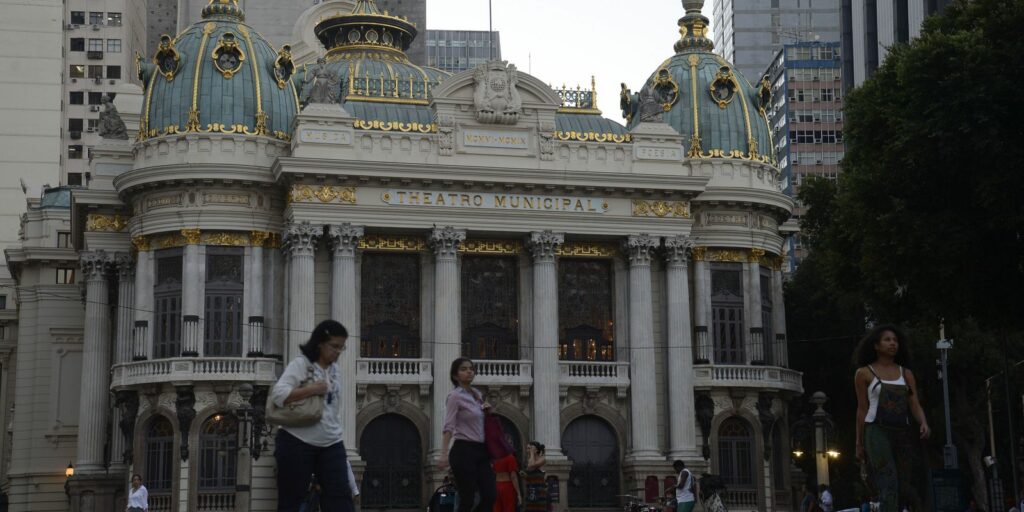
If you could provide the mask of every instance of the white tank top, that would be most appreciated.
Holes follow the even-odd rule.
[[[895,380],[881,380],[873,375],[873,378],[868,388],[868,396],[869,406],[868,411],[865,417],[865,422],[870,423],[874,421],[876,415],[881,387],[880,383],[898,385],[906,385],[903,367],[899,367],[900,373],[899,378]],[[869,371],[873,370],[872,366],[868,365]]]

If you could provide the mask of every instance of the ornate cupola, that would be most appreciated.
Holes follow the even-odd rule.
[[[328,54],[351,51],[388,52],[397,53],[404,57],[406,51],[417,34],[415,23],[409,21],[405,18],[380,11],[374,0],[356,0],[354,9],[350,12],[323,19],[315,26],[315,34],[327,50]]]

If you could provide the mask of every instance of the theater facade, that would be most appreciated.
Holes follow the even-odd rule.
[[[5,408],[15,401],[6,487],[12,510],[108,510],[122,506],[128,474],[143,474],[153,511],[276,510],[272,435],[261,419],[268,388],[319,320],[337,318],[352,333],[342,357],[345,443],[361,484],[363,509],[422,510],[443,476],[436,468],[450,361],[463,354],[476,360],[479,385],[520,448],[533,439],[547,445],[548,471],[557,510],[618,509],[622,493],[654,497],[672,480],[671,460],[724,476],[729,488],[726,501],[733,510],[793,510],[788,401],[802,393],[801,375],[788,367],[781,264],[793,202],[782,193],[766,113],[773,92],[765,81],[753,84],[713,52],[700,1],[685,0],[679,40],[658,69],[619,98],[625,125],[604,117],[591,90],[552,88],[508,62],[495,61],[456,75],[411,64],[404,52],[418,28],[364,0],[319,2],[299,19],[297,45],[275,49],[244,23],[244,12],[235,0],[212,0],[199,20],[138,63],[145,94],[136,136],[92,147],[88,188],[54,189],[28,206],[20,246],[6,252],[19,286],[18,341],[5,377],[16,384]]]

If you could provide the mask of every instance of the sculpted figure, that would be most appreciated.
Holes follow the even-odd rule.
[[[518,72],[515,66],[502,61],[493,61],[478,65],[474,72],[475,89],[474,96],[474,103],[477,114],[477,120],[483,123],[496,124],[515,124],[522,110],[522,101],[517,89]]]
[[[333,103],[337,102],[339,94],[340,80],[337,74],[328,69],[325,57],[319,57],[317,62],[311,73],[307,74],[303,88],[305,93],[302,102],[304,106],[311,103]]]
[[[102,139],[118,139],[125,140],[128,138],[126,125],[121,118],[117,109],[107,95],[101,96],[101,105],[104,107],[100,114],[99,121],[98,132]]]

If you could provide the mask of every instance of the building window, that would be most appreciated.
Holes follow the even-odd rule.
[[[518,258],[466,255],[461,264],[462,312],[462,355],[475,359],[519,360],[518,325]]]
[[[146,484],[148,491],[152,494],[169,494],[172,488],[173,467],[175,462],[173,450],[174,440],[173,428],[171,423],[165,416],[157,416],[149,422],[145,432],[145,452]]]
[[[206,264],[204,342],[204,352],[205,356],[238,357],[242,355],[242,302],[244,289],[243,272],[243,260],[244,252],[243,248],[227,247],[207,247]]]
[[[70,51],[77,52],[85,51],[85,38],[71,38],[69,47]]]
[[[765,267],[760,267],[760,290],[762,310],[761,313],[763,332],[764,355],[766,364],[771,365],[776,365],[780,364],[779,358],[775,357],[775,351],[773,317],[772,288],[772,281],[771,270]]]
[[[75,284],[75,268],[56,268],[56,284]]]
[[[68,159],[83,159],[83,145],[68,145]]]
[[[121,66],[110,65],[112,66],[107,66],[107,78],[112,79],[121,79]]]
[[[108,26],[122,26],[122,13],[118,12],[108,12],[106,20]]]
[[[745,421],[737,417],[733,417],[724,421],[719,428],[719,472],[726,486],[736,490],[746,488],[751,490],[754,486],[754,442],[751,429]]]
[[[154,298],[155,302],[154,323],[156,327],[154,331],[154,358],[162,358],[177,357],[181,354],[182,278],[182,250],[178,248],[160,250],[155,253],[156,281],[154,285]]]
[[[238,426],[237,418],[230,414],[216,414],[205,421],[200,430],[199,449],[198,488],[201,494],[205,491],[219,491],[219,493],[233,493],[235,489],[238,452],[237,448]]]
[[[77,118],[68,118],[68,130],[71,132],[81,132],[83,128],[83,119]]]
[[[613,270],[611,261],[600,259],[579,259],[565,258],[558,262],[559,356],[560,360],[594,361],[615,361],[613,307]]]
[[[360,316],[361,328],[360,356],[372,358],[420,358],[420,264],[419,255],[371,252],[364,252],[361,256]]]
[[[0,310],[5,309],[7,309],[7,296],[5,295],[0,295]]]
[[[104,47],[104,40],[99,38],[90,38],[89,41],[88,49],[90,52],[94,51],[99,52],[103,51]]]
[[[57,232],[57,248],[71,248],[71,232]]]
[[[106,50],[109,53],[120,53],[122,50],[122,43],[121,39],[107,39],[107,43]]]
[[[70,16],[70,23],[77,25],[84,25],[86,17],[84,11],[71,11]]]
[[[88,105],[101,105],[101,100],[103,93],[101,92],[88,92]]]
[[[102,25],[104,22],[104,12],[89,12],[89,24],[94,25]]]
[[[69,76],[72,78],[85,78],[85,69],[86,69],[84,65],[69,65]]]
[[[743,333],[743,310],[744,302],[742,280],[742,266],[738,263],[714,263],[711,270],[713,339],[715,362],[721,364],[745,364]]]
[[[82,186],[82,173],[68,173],[67,178],[67,184],[70,186]]]
[[[84,93],[81,91],[73,91],[69,93],[69,103],[73,105],[80,105],[84,104]]]
[[[88,65],[88,78],[96,78],[103,79],[103,70],[104,66],[100,65]]]

